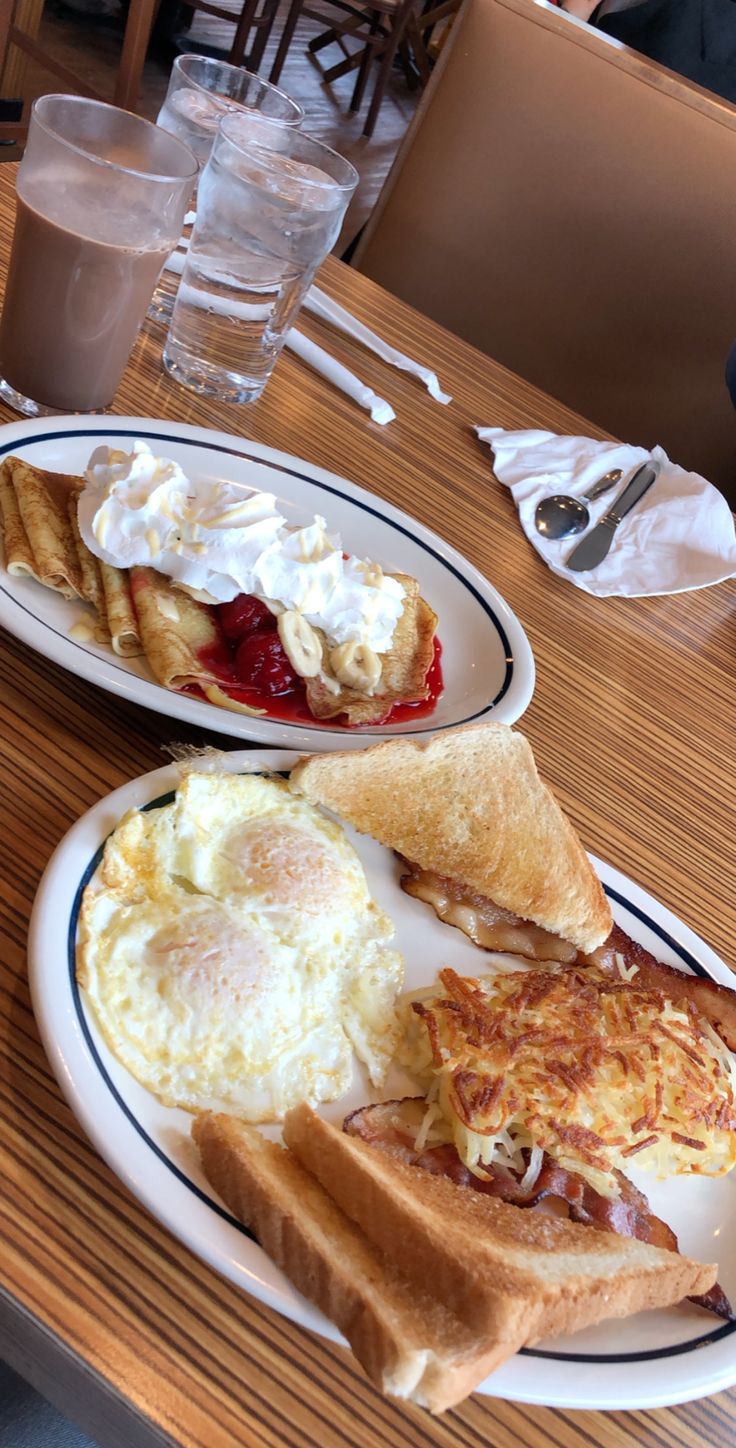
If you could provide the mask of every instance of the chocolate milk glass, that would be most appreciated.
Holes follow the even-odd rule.
[[[37,101],[33,115],[45,102],[58,103],[30,140],[18,177],[16,224],[0,328],[0,392],[20,394],[15,404],[25,411],[95,411],[111,403],[163,265],[178,235],[197,166],[187,149],[140,118],[78,97],[51,97]],[[73,124],[67,137],[58,133],[71,110]],[[179,151],[161,154],[160,140]]]
[[[0,372],[16,391],[44,405],[64,411],[91,410],[107,407],[115,394],[157,280],[170,249],[169,242],[154,249],[143,250],[92,239],[49,219],[18,196],[14,241],[0,329]]]

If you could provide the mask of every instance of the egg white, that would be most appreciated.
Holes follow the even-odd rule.
[[[85,891],[80,917],[76,968],[108,1045],[130,1072],[166,1104],[191,1110],[226,1109],[254,1122],[277,1120],[301,1099],[317,1103],[336,1099],[351,1086],[354,1049],[375,1085],[382,1085],[398,1038],[394,1001],[402,983],[403,961],[389,945],[393,924],[371,899],[360,861],[339,827],[271,777],[188,774],[171,805],[149,812],[130,811],[108,840],[100,870]]]

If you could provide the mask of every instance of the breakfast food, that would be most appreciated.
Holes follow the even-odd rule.
[[[734,1315],[712,1268],[680,1254],[676,1236],[626,1174],[632,1165],[657,1174],[722,1175],[736,1165],[736,1071],[727,1044],[735,993],[691,978],[658,962],[613,924],[605,895],[575,832],[537,773],[527,741],[503,725],[461,729],[420,747],[403,739],[360,752],[302,759],[288,780],[188,772],[172,806],[127,815],[107,843],[102,867],[86,889],[80,921],[77,971],[107,1042],[123,1064],[162,1100],[197,1113],[193,1133],[208,1182],[296,1285],[338,1324],[371,1377],[383,1390],[439,1412],[457,1402],[522,1346],[644,1309],[690,1301],[726,1319]],[[395,1010],[402,963],[389,944],[391,925],[369,896],[362,868],[339,828],[321,805],[398,852],[405,883],[418,879],[440,918],[461,927],[482,950],[456,937],[452,945],[477,956],[477,971],[462,973],[422,958],[424,985]],[[345,1093],[354,1052],[366,1066],[379,1098],[346,1116],[342,1133],[315,1115],[312,1106]],[[386,1101],[388,1064],[394,1054],[418,1094]],[[283,1120],[283,1147],[248,1125]]]
[[[402,980],[402,958],[389,945],[394,926],[370,898],[362,866],[340,828],[294,796],[278,778],[189,772],[172,802],[154,810],[128,812],[107,841],[101,866],[85,889],[79,920],[77,973],[107,1044],[126,1068],[165,1103],[192,1110],[231,1109],[248,1121],[278,1120],[295,1102],[333,1100],[351,1084],[354,1050],[376,1086],[382,1083],[399,1034],[393,1004]]]
[[[487,949],[518,951],[522,936],[531,954],[543,959],[572,958],[578,950],[590,951],[603,944],[613,923],[606,897],[572,826],[538,775],[530,746],[524,736],[504,725],[492,723],[448,731],[422,744],[403,738],[355,754],[337,753],[305,759],[291,772],[291,787],[312,802],[327,807],[401,856],[409,875],[408,892],[430,900],[441,919],[456,923]]]
[[[305,1105],[288,1114],[284,1126],[285,1150],[227,1115],[199,1116],[192,1127],[206,1176],[233,1212],[254,1231],[268,1253],[299,1288],[339,1326],[372,1380],[386,1392],[439,1412],[456,1404],[523,1345],[617,1316],[678,1301],[687,1294],[708,1291],[716,1269],[638,1241],[609,1238],[568,1221],[536,1216],[416,1170],[325,1123]]]
[[[42,473],[21,460],[13,457],[5,459],[0,467],[0,510],[2,514],[6,569],[12,576],[33,578],[69,599],[83,596],[81,571],[67,510],[69,490],[78,481],[61,474]]]
[[[422,746],[402,739],[367,750],[352,762],[343,754],[305,760],[291,773],[291,788],[328,808],[399,853],[405,891],[432,905],[440,919],[463,930],[478,946],[523,958],[523,972],[490,971],[481,981],[442,971],[441,988],[419,993],[404,1059],[429,1092],[418,1119],[412,1099],[355,1113],[347,1128],[390,1150],[400,1145],[408,1160],[470,1187],[526,1206],[554,1196],[579,1220],[676,1249],[676,1237],[622,1173],[630,1163],[654,1169],[659,1177],[681,1172],[722,1174],[736,1161],[736,1108],[734,1100],[735,991],[663,965],[613,923],[602,889],[571,827],[536,772],[528,743],[506,726],[484,725],[441,736]],[[730,1318],[731,1306],[717,1287],[702,1305]]]
[[[521,734],[505,725],[491,723],[444,732],[424,743],[398,738],[352,755],[340,752],[306,758],[291,772],[290,787],[314,803],[329,808],[359,831],[370,835],[400,855],[403,891],[431,905],[440,920],[460,929],[483,950],[510,953],[529,960],[591,967],[619,982],[622,971],[675,1002],[688,1001],[695,1005],[731,1050],[736,1050],[736,992],[717,982],[686,974],[661,962],[614,922],[601,885],[573,828],[538,775],[529,743]]]
[[[621,1196],[621,1174],[632,1161],[662,1178],[682,1173],[720,1176],[736,1166],[736,1062],[722,1040],[695,1008],[674,1004],[658,992],[639,985],[636,978],[613,981],[589,968],[495,970],[481,979],[462,978],[449,968],[440,972],[440,987],[408,999],[403,1060],[426,1093],[426,1110],[416,1138],[423,1148],[452,1144],[466,1169],[482,1182],[501,1173],[512,1173],[524,1193],[532,1193],[547,1156],[564,1171],[576,1171],[592,1189],[608,1199]]]
[[[327,719],[353,726],[368,726],[431,713],[442,690],[437,618],[410,575],[385,573],[379,563],[346,554],[321,517],[305,527],[288,526],[274,495],[219,480],[189,480],[174,461],[154,457],[146,443],[137,442],[130,454],[104,446],[94,450],[83,480],[44,472],[16,458],[7,459],[0,474],[0,498],[8,566],[15,574],[29,576],[91,604],[96,613],[92,636],[126,656],[144,653],[156,680],[166,688],[197,694],[231,711],[305,721]]]

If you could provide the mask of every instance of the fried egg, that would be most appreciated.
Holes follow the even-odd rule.
[[[355,1051],[375,1085],[382,1085],[398,1038],[394,1002],[404,977],[401,956],[389,946],[394,925],[372,900],[361,863],[341,828],[272,777],[189,773],[170,805],[127,814],[107,841],[101,866],[85,890],[80,913],[76,970],[108,1046],[127,1069],[168,1106],[232,1111],[251,1122],[275,1121],[304,1098],[315,1104],[340,1097],[351,1085]]]

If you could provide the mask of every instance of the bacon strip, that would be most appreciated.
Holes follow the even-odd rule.
[[[461,929],[476,944],[486,950],[516,954],[526,959],[578,966],[595,966],[602,972],[621,980],[617,956],[629,969],[636,964],[635,984],[645,988],[658,990],[674,1003],[687,1000],[697,1007],[730,1049],[736,1051],[736,990],[708,979],[689,975],[659,961],[639,943],[632,940],[620,926],[615,925],[606,941],[595,951],[587,955],[577,951],[570,943],[534,924],[502,909],[489,899],[442,875],[424,870],[402,858],[406,873],[400,881],[405,892],[430,904],[440,919]]]
[[[360,1109],[350,1114],[343,1123],[345,1131],[424,1170],[447,1177],[458,1185],[495,1197],[521,1208],[534,1208],[547,1198],[558,1199],[567,1204],[571,1220],[625,1237],[631,1237],[667,1250],[679,1252],[677,1237],[670,1227],[651,1212],[647,1198],[621,1172],[616,1175],[621,1194],[615,1199],[605,1198],[576,1173],[563,1168],[545,1153],[540,1172],[531,1190],[522,1191],[520,1180],[515,1174],[490,1167],[487,1181],[477,1177],[463,1163],[454,1145],[449,1143],[428,1148],[418,1153],[413,1143],[424,1113],[425,1103],[421,1098],[406,1098]],[[734,1318],[730,1302],[717,1282],[707,1294],[690,1298],[693,1303],[727,1320]]]
[[[632,983],[648,989],[657,989],[674,1003],[684,1000],[690,1001],[709,1022],[731,1050],[736,1050],[736,990],[706,978],[692,976],[659,961],[639,943],[632,940],[620,926],[614,925],[609,937],[597,950],[588,955],[580,955],[574,963],[585,966],[595,966],[604,973],[621,978],[617,957],[621,957],[626,968],[637,967]]]
[[[576,947],[542,928],[503,909],[485,896],[474,892],[448,877],[418,867],[402,857],[401,861],[406,871],[400,882],[404,892],[431,905],[440,919],[463,930],[475,944],[484,949],[520,955],[528,959],[573,963],[577,954]]]

